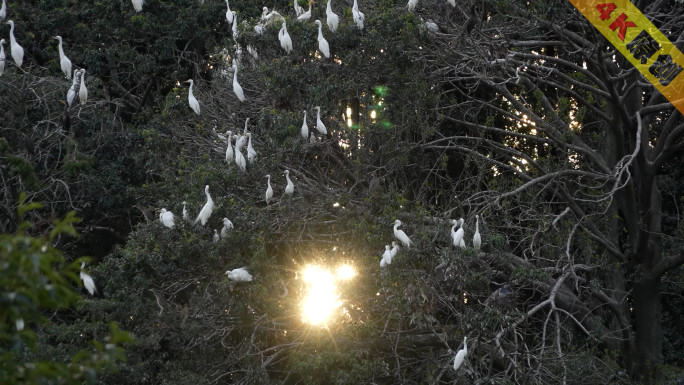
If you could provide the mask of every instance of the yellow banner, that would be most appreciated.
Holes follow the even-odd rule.
[[[650,82],[684,115],[684,55],[671,42],[666,36],[662,33],[628,0],[599,1],[585,0],[569,0],[641,73]]]

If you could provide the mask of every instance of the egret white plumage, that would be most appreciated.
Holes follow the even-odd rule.
[[[11,19],[5,23],[10,25],[10,53],[15,63],[19,67],[21,67],[23,63],[24,50],[18,43],[15,37],[14,32],[14,27],[15,29],[14,23]]]
[[[141,12],[143,7],[144,1],[145,0],[131,0],[135,11],[137,12]]]
[[[392,241],[392,247],[390,251],[391,255],[391,258],[395,258],[398,253],[400,247],[399,246],[396,241]]]
[[[267,204],[267,205],[271,203],[270,202],[273,196],[273,190],[270,183],[270,175],[266,175],[265,177],[267,178],[267,188],[265,194],[265,200]]]
[[[25,323],[23,319],[24,318],[20,318],[15,321],[15,326],[17,330],[17,331],[21,331],[24,329]],[[3,2],[4,4],[4,1]]]
[[[479,230],[479,215],[476,215],[476,229],[475,233],[473,237],[473,246],[476,250],[480,250],[481,246],[481,236]]]
[[[240,147],[242,148],[246,145],[247,141],[248,125],[250,118],[246,118],[243,132],[240,136],[237,142],[239,142]],[[236,146],[237,148],[237,143]]]
[[[265,26],[263,24],[259,23],[254,26],[254,31],[259,35],[263,35],[265,30]]]
[[[399,230],[398,227],[402,225],[402,222],[400,220],[396,219],[394,225],[394,237],[402,243],[405,247],[409,248],[412,242],[403,230]]]
[[[214,206],[214,202],[209,192],[209,185],[205,185],[205,193],[207,201],[201,210],[194,222],[195,225],[199,223],[203,226],[206,224],[212,213]]]
[[[282,26],[280,30],[278,35],[281,46],[288,54],[293,51],[293,47],[292,40],[287,30],[285,18],[282,21]]]
[[[417,6],[418,0],[409,0],[407,6],[409,12],[413,12]]]
[[[320,117],[320,107],[316,105],[315,109],[317,109],[317,114],[316,129],[323,135],[327,135],[327,130]]]
[[[81,68],[80,73],[80,86],[78,95],[79,97],[79,102],[84,105],[87,101],[88,96],[88,92],[85,81],[86,74],[86,70]]]
[[[462,364],[465,359],[465,357],[467,354],[467,337],[464,337],[464,343],[463,341],[464,347],[460,350],[458,351],[455,357],[453,366],[454,370],[458,370],[459,368]]]
[[[245,98],[243,90],[239,83],[237,78],[238,70],[237,64],[234,61],[233,66],[234,70],[233,85],[233,90],[236,95],[241,102],[244,102]]]
[[[284,192],[288,195],[292,195],[294,191],[294,185],[289,176],[289,170],[285,170],[285,174],[287,182],[287,185]]]
[[[446,0],[448,4],[452,6],[452,7],[456,7],[456,5],[455,0]]]
[[[254,149],[252,145],[252,135],[251,133],[247,133],[248,140],[247,153],[247,158],[250,164],[257,160],[256,159],[257,157],[257,153]]]
[[[294,7],[296,16],[299,16],[304,13],[304,8],[299,5],[298,0],[294,0]]]
[[[358,5],[357,0],[354,0],[353,6],[352,9],[352,13],[354,22],[357,26],[359,29],[363,29],[364,25],[365,15],[358,9]]]
[[[301,128],[300,133],[302,137],[305,141],[307,140],[309,136],[309,132],[308,125],[306,120],[307,116],[306,118],[307,111],[305,109],[304,112],[304,118],[303,123]]]
[[[3,21],[7,16],[7,11],[6,0],[2,0],[2,4],[0,7],[0,21]]]
[[[391,250],[389,245],[385,245],[385,250],[382,257],[385,261],[386,265],[390,265],[392,262],[392,257]]]
[[[278,18],[284,18],[278,12],[274,10],[270,12],[269,11],[267,7],[263,7],[262,10],[261,21],[263,25],[269,25],[273,23]]]
[[[326,13],[326,17],[327,24],[331,32],[335,32],[337,29],[339,25],[339,19],[338,15],[333,12],[332,9],[331,4],[331,0],[327,0]]]
[[[4,45],[6,44],[5,39],[0,39],[0,76],[2,76],[4,72],[6,59],[6,55],[4,49]]]
[[[83,281],[84,286],[91,295],[94,295],[97,290],[93,279],[90,275],[84,272],[83,270],[85,267],[85,263],[81,263],[81,270],[79,274],[80,279]]]
[[[174,221],[174,215],[172,212],[168,211],[164,208],[162,208],[160,212],[159,219],[161,223],[165,226],[169,228],[173,228],[175,224]]]
[[[254,60],[258,60],[258,54],[256,48],[250,44],[247,45],[247,50]]]
[[[238,26],[236,12],[234,11],[232,11],[233,18],[232,27],[231,32],[232,30],[232,36],[235,41],[237,41],[239,33],[238,30]]]
[[[221,239],[216,229],[214,229],[214,233],[212,239],[213,243],[217,243]]]
[[[228,131],[227,134],[227,147],[225,155],[225,160],[227,164],[231,164],[233,162],[234,154],[232,142],[233,134],[232,136],[232,131]]]
[[[224,225],[221,231],[221,238],[225,238],[227,237],[230,230],[234,229],[234,226],[232,222],[227,218],[223,218],[223,225]]]
[[[193,79],[189,79],[184,82],[191,84],[190,85],[188,91],[188,100],[190,108],[199,116],[200,114],[200,106],[198,101],[195,97],[193,93],[193,87],[194,83]]]
[[[463,243],[464,233],[463,225],[464,221],[462,217],[458,220],[452,220],[451,222],[453,225],[451,231],[452,242],[455,247],[460,247],[464,249],[465,245],[461,246],[462,241]],[[455,230],[456,226],[460,226],[459,230]]]
[[[308,11],[305,12],[298,16],[297,19],[298,21],[303,22],[308,21],[311,17],[312,13],[311,12],[312,8],[312,4],[315,2],[312,0],[311,0],[308,2],[309,6]]]
[[[245,158],[241,151],[241,150],[244,145],[244,141],[240,139],[238,139],[236,134],[235,158],[236,164],[240,169],[242,172],[246,171],[246,165],[247,163]]]
[[[233,13],[230,8],[229,4],[229,0],[225,0],[227,9],[226,14],[226,19],[229,24],[233,24]]]
[[[439,28],[437,24],[433,22],[431,21],[433,20],[429,20],[426,22],[424,22],[425,28],[429,31],[434,33],[439,32]]]
[[[251,274],[247,271],[247,267],[243,267],[229,270],[225,273],[230,280],[237,282],[251,282],[253,278]]]
[[[66,78],[70,80],[72,76],[72,64],[69,58],[65,54],[63,48],[63,42],[61,36],[58,35],[53,38],[58,40],[58,49],[60,60],[60,67],[63,73],[65,74]]]
[[[329,45],[327,41],[324,37],[322,33],[322,24],[320,20],[316,20],[315,23],[318,27],[318,35],[319,51],[327,58],[331,57],[330,56],[330,50]]]
[[[67,92],[67,96],[66,100],[69,107],[72,105],[76,95],[76,90],[79,78],[80,70],[76,69],[73,74],[72,84],[68,91]]]
[[[182,213],[183,220],[188,221],[190,221],[190,216],[187,210],[186,206],[186,202],[184,200],[182,203],[183,206]]]

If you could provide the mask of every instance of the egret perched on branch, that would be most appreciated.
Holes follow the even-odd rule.
[[[220,237],[216,229],[214,229],[214,233],[212,239],[213,243],[218,243],[221,238]]]
[[[306,117],[307,111],[305,110],[303,111],[304,115],[304,118],[300,133],[302,137],[305,141],[308,140],[309,135],[309,131],[307,121],[306,122],[307,115]]]
[[[245,98],[244,93],[242,88],[238,82],[237,76],[238,72],[238,67],[236,62],[234,60],[233,65],[234,71],[233,86],[233,90],[236,95],[241,102],[244,102]]]
[[[285,174],[287,182],[287,185],[284,192],[288,195],[292,195],[294,191],[294,185],[289,176],[289,170],[285,170]]]
[[[60,60],[60,67],[63,73],[65,74],[66,78],[70,80],[72,75],[72,64],[69,58],[65,54],[63,48],[63,42],[61,36],[58,35],[53,38],[58,40],[58,49]]]
[[[203,226],[205,225],[210,217],[214,207],[214,203],[209,192],[209,185],[205,185],[205,194],[207,198],[207,201],[201,210],[198,216],[194,222],[195,225],[199,223]]]
[[[294,5],[295,13],[297,17],[303,14],[304,13],[304,9],[299,5],[298,0],[294,0]]]
[[[229,24],[233,24],[233,17],[234,17],[233,13],[230,9],[229,2],[229,0],[225,0],[227,8],[226,15],[226,19]]]
[[[249,44],[247,46],[247,50],[249,54],[253,57],[254,60],[258,60],[258,55],[257,51],[255,47]]]
[[[162,208],[160,212],[159,219],[161,223],[165,226],[169,228],[173,228],[175,224],[174,221],[174,215],[172,212],[168,211],[164,208]]]
[[[394,241],[392,241],[392,248],[390,251],[392,260],[398,253],[399,249],[399,245]]]
[[[194,82],[191,78],[185,81],[185,82],[190,84],[188,92],[188,100],[190,108],[199,116],[200,114],[200,107],[199,103],[195,97],[193,93],[193,88]]]
[[[364,28],[364,24],[365,16],[358,8],[357,0],[354,0],[352,11],[354,23],[356,24],[359,29],[363,29]]]
[[[182,214],[183,220],[188,221],[190,221],[190,217],[186,207],[186,201],[183,201],[182,203],[183,207]]]
[[[0,21],[4,20],[7,16],[7,9],[6,0],[2,0],[2,4],[0,8]]]
[[[263,24],[259,23],[254,26],[254,31],[259,35],[263,35],[265,30],[265,26]]]
[[[96,291],[96,287],[93,278],[82,270],[86,267],[84,261],[81,265],[81,270],[79,274],[80,279],[83,281],[84,286],[91,295],[93,295]]]
[[[257,157],[257,153],[254,149],[252,145],[252,133],[250,132],[251,133],[247,133],[248,140],[247,153],[247,157],[249,162],[252,163],[257,160],[256,159]]]
[[[253,278],[251,274],[247,271],[247,267],[243,267],[229,270],[225,273],[230,280],[237,282],[251,282]]]
[[[402,243],[405,247],[409,248],[412,242],[403,230],[399,230],[398,227],[402,225],[402,222],[400,220],[396,219],[394,223],[394,237]]]
[[[318,27],[318,35],[319,51],[327,58],[331,57],[330,56],[330,50],[329,45],[327,41],[324,37],[322,33],[322,24],[320,20],[316,20],[315,23]]]
[[[24,51],[22,47],[18,43],[14,35],[14,23],[11,19],[5,23],[10,25],[10,52],[13,59],[15,63],[18,67],[21,67],[23,62]]]
[[[308,5],[309,3],[309,7],[308,10],[297,17],[297,20],[303,22],[308,21],[311,17],[312,13],[311,12],[312,4],[315,3],[313,0],[309,0]]]
[[[465,359],[465,357],[467,354],[467,337],[464,337],[464,343],[463,341],[464,346],[463,349],[459,350],[456,355],[454,360],[454,364],[453,366],[454,370],[458,370],[459,368],[462,364]]]
[[[389,245],[385,245],[385,250],[382,256],[382,258],[380,264],[381,267],[384,267],[392,263],[392,259],[390,247]]]
[[[475,233],[473,237],[473,246],[476,250],[480,250],[481,246],[481,236],[479,230],[479,215],[476,215],[476,229]]]
[[[248,123],[250,119],[251,118],[246,118],[245,123],[245,124],[242,135],[239,137],[239,141],[238,139],[241,149],[246,143],[247,139],[248,127]]]
[[[132,0],[132,4],[136,12],[141,12],[143,7],[144,1],[145,0]]]
[[[4,49],[4,45],[6,44],[5,39],[0,39],[0,76],[2,76],[4,72],[5,67],[6,57]]]
[[[464,223],[463,217],[458,220],[452,220],[451,222],[453,225],[451,231],[452,242],[454,247],[458,247],[465,248],[465,245],[463,240],[464,236],[463,221]],[[456,226],[460,226],[459,230],[455,230]]]
[[[448,4],[455,8],[456,6],[455,0],[446,0]]]
[[[80,72],[80,70],[76,69],[75,71],[74,69],[72,84],[67,93],[67,103],[69,107],[72,105],[76,95],[76,90],[79,78]]]
[[[273,190],[270,183],[270,175],[267,174],[265,177],[267,178],[267,188],[265,194],[265,200],[267,204],[267,205],[271,203],[270,202],[273,196]]]
[[[232,142],[233,137],[232,132],[233,131],[227,131],[227,147],[225,155],[225,160],[227,164],[231,164],[233,162],[234,152]]]
[[[337,29],[339,25],[339,18],[337,14],[336,14],[332,11],[331,2],[333,0],[328,0],[326,8],[327,24],[328,25],[331,32],[335,32]]]
[[[78,95],[79,96],[79,100],[81,104],[85,104],[87,101],[88,95],[88,91],[85,84],[86,70],[81,68],[80,73],[81,77],[80,82],[80,87]]]
[[[418,0],[409,0],[407,6],[409,12],[413,12],[417,6]]]
[[[439,32],[439,28],[438,25],[431,20],[426,21],[428,22],[424,22],[424,25],[427,30],[431,32],[435,33]]]
[[[283,19],[283,16],[278,13],[278,12],[274,10],[270,12],[269,11],[267,7],[263,7],[262,10],[261,20],[264,25],[269,25],[273,23],[276,19],[276,18],[280,18]]]
[[[320,118],[320,107],[316,105],[315,109],[317,109],[317,114],[316,129],[323,135],[327,135],[327,130],[325,126]]]
[[[242,172],[246,171],[246,163],[247,163],[245,158],[241,151],[241,150],[244,145],[244,141],[240,138],[239,140],[236,134],[235,158],[236,162],[236,163],[238,167],[239,167]]]
[[[285,18],[282,21],[282,26],[280,30],[278,35],[281,46],[288,54],[293,51],[293,45],[292,40],[287,30]]]
[[[235,229],[234,228],[234,226],[232,222],[227,218],[223,218],[223,225],[224,225],[221,231],[221,238],[226,238],[228,235],[229,230]]]
[[[238,26],[236,12],[234,11],[232,11],[232,15],[233,19],[232,24],[232,35],[234,40],[237,41],[239,33],[238,30]]]

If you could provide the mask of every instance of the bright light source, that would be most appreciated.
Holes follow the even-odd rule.
[[[333,205],[333,207],[339,207],[340,205],[340,203],[339,202],[335,202]]]
[[[323,323],[329,319],[335,309],[339,307],[341,303],[336,292],[336,287],[332,273],[318,266],[307,266],[303,273],[303,278],[309,287],[308,293],[303,303],[302,308],[304,319],[311,324],[316,325]]]
[[[376,119],[376,112],[377,111],[373,110],[370,115],[371,119]]]
[[[338,268],[337,273],[337,278],[341,280],[346,280],[351,278],[355,275],[355,271],[351,266],[347,265],[343,265]]]

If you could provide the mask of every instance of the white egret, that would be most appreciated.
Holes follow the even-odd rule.
[[[276,19],[277,18],[283,18],[276,10],[269,12],[268,8],[263,6],[262,10],[261,21],[263,25],[269,25],[273,23]]]
[[[15,63],[18,67],[21,67],[23,62],[24,51],[22,47],[18,43],[14,35],[14,22],[10,19],[6,24],[10,24],[10,52],[13,59]]]
[[[2,4],[0,8],[0,21],[4,20],[7,16],[7,9],[6,0],[2,0]]]
[[[67,93],[67,103],[69,107],[72,105],[76,95],[76,90],[79,78],[80,70],[76,69],[75,71],[74,69],[72,84]]]
[[[304,118],[300,133],[302,137],[305,141],[308,139],[309,135],[308,125],[306,120],[307,116],[306,118],[307,111],[305,109],[304,112]]]
[[[383,258],[381,258],[380,262],[380,266],[381,268],[385,268],[387,265],[386,260]]]
[[[320,118],[320,107],[316,105],[315,109],[317,109],[317,114],[316,129],[323,135],[327,135],[327,130],[325,126]]]
[[[223,218],[223,227],[220,234],[221,236],[221,238],[225,238],[228,236],[229,230],[235,229],[234,228],[234,226],[232,222],[227,218]]]
[[[235,41],[237,41],[239,33],[238,30],[238,26],[236,12],[234,11],[232,11],[233,20],[232,25],[232,36]]]
[[[243,90],[239,83],[237,78],[238,70],[237,64],[234,61],[233,66],[234,70],[233,85],[233,90],[236,95],[241,102],[244,102],[245,98]]]
[[[390,265],[392,262],[392,257],[391,250],[389,245],[385,245],[385,250],[382,257],[385,261],[386,265]]]
[[[214,233],[212,239],[213,243],[218,243],[221,238],[220,237],[216,229],[214,229]]]
[[[93,295],[97,291],[96,288],[93,278],[82,270],[86,267],[84,261],[81,265],[81,270],[79,274],[80,279],[83,281],[84,286],[91,295]]]
[[[320,20],[316,20],[315,23],[318,27],[318,35],[319,51],[327,58],[331,57],[330,56],[330,50],[329,45],[327,41],[323,36],[322,31],[322,24]]]
[[[408,236],[407,236],[403,230],[399,230],[398,227],[402,225],[402,222],[400,220],[396,219],[394,223],[394,237],[398,240],[406,247],[410,247],[411,243],[412,243]]]
[[[463,240],[464,236],[464,232],[463,225],[464,221],[462,217],[458,220],[452,220],[451,222],[453,225],[451,231],[452,242],[454,247],[458,247],[465,248],[465,245]],[[455,230],[456,226],[460,226],[459,230]]]
[[[247,141],[248,125],[250,118],[246,118],[244,127],[243,132],[239,138],[239,141],[238,139],[241,148],[244,147]],[[237,143],[236,146],[237,148]]]
[[[6,44],[5,39],[0,39],[0,76],[2,76],[4,72],[5,67],[6,57],[4,49],[4,45]],[[4,4],[4,0],[3,0],[3,4]]]
[[[431,21],[433,20],[429,20],[426,22],[424,22],[424,25],[427,30],[431,32],[435,33],[439,32],[439,28],[437,24],[433,22]]]
[[[267,205],[271,203],[270,202],[273,196],[273,190],[270,183],[270,175],[267,174],[265,177],[267,178],[267,188],[265,194],[265,200],[267,204]]]
[[[363,29],[364,28],[364,24],[365,16],[360,10],[359,12],[357,0],[354,0],[352,11],[354,23],[356,24],[359,29]]]
[[[294,185],[289,176],[289,170],[285,170],[285,174],[287,182],[287,185],[285,189],[285,194],[290,195],[292,195],[294,191]]]
[[[190,84],[188,92],[188,100],[190,108],[199,116],[200,114],[200,106],[198,101],[195,97],[193,93],[193,87],[194,83],[193,79],[189,79],[185,81],[185,82]]]
[[[400,247],[399,246],[396,241],[392,241],[392,249],[390,250],[391,254],[391,258],[395,258],[398,253]]]
[[[225,0],[227,8],[226,15],[226,19],[229,24],[233,24],[233,13],[230,9],[229,2],[229,0]]]
[[[254,60],[258,60],[258,55],[257,51],[255,47],[249,44],[247,46],[247,50],[249,54],[253,57]]]
[[[72,64],[69,58],[65,54],[63,48],[63,42],[61,36],[58,35],[53,38],[58,40],[58,49],[60,60],[60,67],[62,71],[65,75],[68,80],[70,80],[72,75]]]
[[[15,321],[15,324],[17,331],[21,331],[24,329],[25,323],[23,319],[24,318],[20,318]],[[3,6],[4,4],[4,0],[3,1]]]
[[[282,26],[280,30],[278,35],[281,46],[288,54],[293,51],[293,47],[292,40],[287,30],[285,18],[282,21]]]
[[[446,0],[448,4],[452,6],[452,7],[456,7],[456,5],[455,0]]]
[[[255,162],[257,157],[257,153],[254,149],[252,145],[252,133],[250,132],[251,133],[247,133],[248,140],[247,151],[247,158],[249,162],[250,163],[251,163]]]
[[[481,246],[481,236],[479,230],[479,215],[476,215],[476,229],[475,233],[473,237],[473,246],[476,250],[480,250]]]
[[[225,160],[227,164],[231,164],[233,162],[234,152],[232,143],[232,139],[233,135],[232,136],[232,131],[228,131],[227,134],[227,142],[228,140],[225,156]]]
[[[165,226],[169,228],[173,228],[175,224],[174,221],[174,215],[172,212],[168,211],[164,208],[162,208],[160,212],[159,219],[161,223]]]
[[[230,280],[237,282],[251,282],[253,278],[251,274],[247,271],[247,267],[243,267],[229,270],[225,273]]]
[[[263,24],[259,23],[254,26],[254,31],[259,35],[263,35],[265,30],[265,26]]]
[[[182,203],[183,207],[182,214],[183,220],[188,221],[190,221],[190,216],[187,210],[186,206],[186,202],[184,200]]]
[[[464,345],[463,349],[459,350],[456,355],[454,360],[454,364],[453,366],[454,370],[458,370],[461,365],[465,359],[465,357],[467,354],[467,337],[464,337]]]
[[[245,142],[240,139],[242,138],[238,139],[236,134],[235,158],[235,160],[237,165],[240,169],[242,172],[246,171],[246,165],[247,163],[245,158],[241,151],[242,148]]]
[[[407,6],[409,12],[413,12],[417,6],[418,0],[409,0]]]
[[[143,7],[144,1],[145,0],[131,0],[132,2],[132,4],[136,12],[141,12]]]
[[[84,105],[87,101],[88,95],[88,91],[86,87],[85,81],[86,71],[85,69],[81,69],[80,72],[81,77],[80,80],[80,86],[78,95],[79,97],[79,102]]]
[[[311,0],[308,2],[309,6],[308,11],[305,12],[299,15],[297,18],[298,21],[303,22],[307,21],[311,18],[312,12],[311,13],[312,8],[312,4],[315,2],[312,0]]]
[[[206,224],[212,213],[214,207],[214,203],[209,192],[209,185],[205,185],[205,193],[207,201],[201,210],[194,222],[195,225],[199,223],[203,226]]]
[[[328,0],[326,8],[327,24],[331,32],[335,32],[337,29],[339,25],[339,19],[338,15],[333,12],[332,9],[331,4],[331,0]]]
[[[304,8],[299,5],[298,0],[294,0],[294,7],[296,16],[299,16],[304,13]]]

